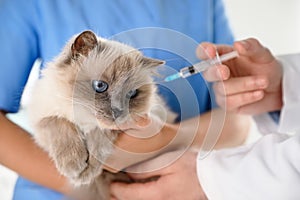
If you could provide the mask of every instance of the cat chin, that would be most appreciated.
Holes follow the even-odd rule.
[[[103,128],[104,129],[118,130],[122,130],[123,124],[128,124],[128,120],[124,120],[120,121],[119,120],[115,122],[114,121],[99,119],[97,119],[97,120],[99,127]]]

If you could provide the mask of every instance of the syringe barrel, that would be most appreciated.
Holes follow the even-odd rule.
[[[227,53],[220,56],[220,61],[223,62],[224,62],[231,59],[238,57],[239,55],[237,51],[234,51]]]
[[[204,60],[192,66],[185,67],[180,70],[180,75],[182,78],[186,78],[194,74],[199,73],[208,69],[209,67],[222,64],[222,62],[229,60],[233,58],[238,57],[238,55],[237,51],[233,51],[226,54],[224,54],[220,56],[217,55],[216,57],[212,59]]]
[[[184,78],[188,77],[196,73],[196,71],[194,67],[195,66],[187,66],[189,67],[182,68],[180,71],[181,77]]]

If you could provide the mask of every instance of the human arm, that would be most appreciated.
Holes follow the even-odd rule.
[[[299,176],[300,162],[298,154],[299,150],[300,134],[290,138],[286,135],[278,134],[271,134],[262,139],[257,144],[234,148],[214,151],[204,158],[191,150],[184,153],[180,158],[163,169],[153,168],[153,162],[160,162],[160,157],[150,162],[144,164],[139,168],[144,168],[145,171],[152,169],[150,173],[144,173],[140,174],[130,173],[131,177],[138,180],[155,176],[161,177],[156,181],[140,184],[141,183],[128,184],[116,182],[111,185],[112,200],[133,199],[166,199],[232,199],[297,199],[299,196]],[[168,154],[161,156],[171,157]],[[142,171],[140,169],[135,171]]]
[[[281,109],[281,113],[279,127],[279,131],[285,133],[290,132],[294,132],[295,136],[291,136],[284,134],[269,134],[261,139],[256,144],[234,149],[218,151],[213,152],[205,159],[198,159],[198,175],[204,190],[209,199],[297,199],[299,196],[299,176],[300,162],[298,154],[300,145],[300,136],[299,132],[300,128],[297,119],[299,108],[299,93],[295,91],[295,86],[299,85],[299,65],[300,55],[290,55],[275,59],[266,48],[259,44],[257,40],[249,39],[245,43],[241,42],[236,42],[234,48],[239,51],[241,56],[237,59],[218,67],[223,76],[225,86],[227,94],[221,94],[217,89],[216,92],[219,95],[236,102],[237,107],[232,107],[231,104],[226,103],[232,111],[243,112],[254,114],[262,113]],[[219,80],[215,70],[207,71],[206,78],[212,80]],[[259,84],[254,84],[257,77],[262,78],[265,84],[262,88]],[[232,47],[217,47],[219,52],[228,51],[232,51]],[[253,92],[260,91],[260,98],[253,98]],[[232,94],[229,93],[235,89],[239,89]],[[212,45],[203,44],[207,47]]]
[[[193,165],[184,165],[180,161],[176,161],[168,168],[155,172],[157,174],[162,174],[162,179],[144,186],[137,184],[133,185],[129,185],[118,183],[112,184],[112,194],[118,199],[123,200],[120,196],[120,192],[124,193],[128,196],[134,191],[138,194],[144,194],[141,198],[147,199],[148,194],[153,195],[154,191],[158,191],[157,195],[168,195],[172,197],[173,193],[176,196],[181,195],[180,188],[173,186],[176,189],[165,188],[166,185],[172,187],[171,181],[167,184],[169,177],[172,177],[172,181],[180,180],[186,183],[182,188],[186,188],[185,192],[188,191],[185,195],[196,195],[192,192],[196,189],[198,196],[198,200],[204,192],[208,199],[291,199],[296,199],[300,196],[299,189],[300,184],[299,180],[300,168],[300,160],[298,155],[300,144],[300,128],[298,122],[298,127],[293,126],[293,129],[285,129],[285,131],[297,130],[296,135],[292,136],[281,134],[270,134],[264,137],[255,144],[229,149],[217,150],[212,152],[205,158],[198,154],[197,163],[197,173],[201,188],[192,177],[197,175],[193,171]],[[295,96],[294,91],[286,88],[297,83],[298,79],[289,78],[289,72],[295,74],[296,69],[291,68],[284,74],[283,91],[285,102],[291,102]],[[281,112],[286,113],[284,118],[282,117],[280,121],[280,126],[284,123],[288,123],[295,120],[295,116],[293,112],[285,112],[285,108],[290,108],[285,104]],[[184,166],[185,170],[189,171],[189,175],[182,176],[184,172],[175,173],[166,170],[174,169],[174,165]],[[145,178],[150,174],[145,173],[144,176],[138,175],[133,175],[133,177],[141,178]],[[194,196],[186,196],[184,197],[193,199]],[[144,168],[149,169],[148,165],[143,165]],[[297,107],[292,107],[299,110],[299,103]],[[187,161],[188,158],[183,158],[185,155],[181,158]],[[194,158],[190,157],[191,164]],[[292,60],[296,61],[294,55]],[[190,187],[194,190],[189,191]],[[291,104],[295,106],[298,104]]]
[[[281,111],[281,116],[279,126],[281,132],[295,133],[293,136],[286,134],[269,134],[265,136],[256,143],[247,146],[230,149],[211,152],[209,156],[205,158],[198,156],[197,163],[198,176],[204,191],[209,199],[297,199],[300,195],[299,190],[300,158],[298,153],[300,150],[300,127],[297,118],[300,107],[295,98],[300,95],[291,89],[300,84],[296,74],[300,74],[297,60],[300,60],[300,55],[293,55],[282,58],[284,66],[283,83],[283,94],[284,104]]]
[[[0,116],[0,163],[5,166],[13,170],[22,176],[28,179],[47,187],[55,190],[59,192],[67,194],[70,189],[66,179],[58,173],[57,169],[52,161],[49,157],[47,153],[37,146],[30,134],[17,125],[12,122],[6,118],[4,111],[0,111]]]
[[[198,116],[176,124],[165,124],[160,131],[151,137],[148,138],[143,135],[139,137],[135,137],[130,134],[123,133],[119,137],[116,143],[116,150],[106,163],[106,169],[113,171],[118,171],[138,162],[146,160],[165,152],[172,151],[176,149],[187,149],[191,147],[200,148],[206,135],[210,135],[214,136],[205,144],[205,148],[223,148],[241,145],[247,138],[250,126],[250,118],[247,116],[224,113],[224,110],[218,108]],[[141,135],[146,130],[138,130]]]
[[[203,141],[204,137],[208,130],[212,119],[211,117],[212,113],[208,112],[203,115],[181,122],[186,131],[182,137],[189,137],[187,134],[195,131],[194,127],[197,127],[197,134],[191,146],[184,151],[171,152],[163,154],[147,162],[131,167],[127,170],[132,178],[137,180],[144,179],[155,176],[161,177],[156,181],[145,183],[126,184],[117,182],[112,184],[111,187],[112,200],[133,199],[165,199],[199,199],[203,200],[207,199],[202,189],[197,177],[196,168],[196,161],[197,153]],[[247,135],[249,127],[249,118],[245,116],[241,116],[230,114],[226,118],[220,137],[216,144],[215,148],[221,148],[237,146],[243,143]],[[142,151],[149,146],[154,146],[161,143],[165,138],[159,138],[157,143],[153,142],[154,144],[141,145]],[[218,109],[211,112],[216,112],[215,115],[222,118],[224,110]],[[163,132],[155,137],[162,137],[173,133],[170,129],[169,132]],[[140,145],[139,140],[131,146],[134,148]],[[200,119],[201,125],[197,126]],[[173,137],[169,137],[167,141]],[[218,120],[216,117],[214,120]],[[132,138],[126,138],[129,140]]]
[[[224,112],[222,109],[216,109],[202,115],[182,122],[181,125],[184,129],[183,133],[177,132],[179,124],[164,126],[161,132],[153,137],[149,140],[142,140],[138,138],[133,138],[126,134],[122,134],[118,142],[124,148],[131,151],[136,152],[138,146],[138,152],[153,151],[167,145],[171,139],[173,139],[176,133],[181,135],[181,142],[185,141],[187,145],[193,144],[183,151],[171,152],[163,154],[147,162],[131,167],[126,170],[133,179],[145,179],[154,176],[161,176],[157,181],[146,183],[127,184],[118,182],[111,184],[111,188],[112,200],[133,199],[165,199],[200,199],[204,200],[207,199],[204,194],[197,178],[196,169],[196,157],[197,153],[194,149],[199,149],[206,134],[215,129],[212,129],[208,132],[212,120],[217,120],[222,127],[219,139],[214,141],[218,142],[214,148],[222,148],[236,146],[242,144],[247,136],[249,127],[249,118],[245,116],[241,116],[233,114],[227,115],[223,125],[222,121]],[[130,157],[118,157],[122,160],[116,159],[122,163],[126,163]],[[185,138],[192,138],[192,141],[186,141]],[[196,131],[196,136],[192,134]],[[143,155],[142,159],[146,159]],[[135,158],[134,162],[138,162]],[[199,127],[199,121],[201,122]]]

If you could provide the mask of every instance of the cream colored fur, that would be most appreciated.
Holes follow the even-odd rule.
[[[106,40],[97,36],[89,30],[73,37],[66,45],[60,54],[52,62],[48,63],[42,73],[41,79],[36,82],[29,107],[30,118],[34,128],[34,136],[36,141],[51,157],[60,173],[69,178],[72,184],[92,190],[98,193],[88,192],[91,197],[85,199],[107,199],[107,185],[113,176],[106,172],[101,175],[103,162],[113,150],[113,143],[119,133],[110,129],[118,127],[114,122],[129,122],[132,115],[146,115],[154,104],[161,104],[165,107],[156,93],[156,88],[151,77],[156,66],[162,64],[163,62],[145,57],[138,51],[131,47],[118,42]],[[107,91],[100,93],[94,91],[91,83],[94,79],[104,81],[109,85]],[[114,106],[122,111],[122,115],[115,119],[112,110]],[[133,90],[138,91],[137,97],[127,99],[128,92]],[[123,180],[128,180],[121,175]]]

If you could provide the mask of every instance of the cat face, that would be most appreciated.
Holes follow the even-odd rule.
[[[152,59],[144,57],[140,52],[133,48],[123,44],[113,41],[106,40],[98,37],[90,31],[86,31],[77,36],[69,46],[69,52],[63,61],[64,67],[69,69],[68,74],[73,74],[70,76],[66,76],[71,87],[73,87],[73,99],[74,107],[81,111],[91,113],[97,120],[102,127],[109,128],[114,128],[118,124],[124,123],[133,117],[143,115],[149,112],[150,106],[155,100],[155,86],[151,78],[156,66],[163,64],[162,61]],[[80,115],[80,111],[75,114]]]

